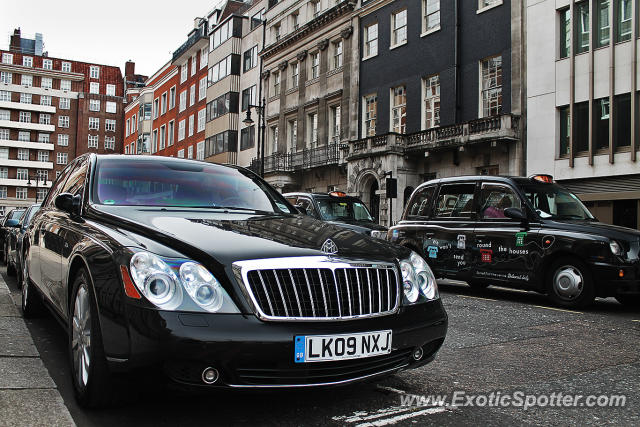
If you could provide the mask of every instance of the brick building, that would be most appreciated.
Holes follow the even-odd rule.
[[[122,152],[122,136],[124,132],[123,111],[124,81],[119,67],[88,63],[40,55],[26,54],[20,46],[22,39],[18,34],[11,38],[11,50],[0,50],[0,213],[4,213],[8,208],[28,205],[43,198],[52,182],[64,167],[77,156],[87,152],[105,153]]]

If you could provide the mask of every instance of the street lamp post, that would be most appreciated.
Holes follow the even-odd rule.
[[[251,108],[255,109],[256,113],[258,116],[258,139],[257,143],[259,151],[260,163],[260,176],[264,179],[265,147],[265,127],[266,129],[265,120],[265,106],[266,102],[264,98],[260,101],[260,105],[255,105],[249,104],[247,110],[246,116],[243,122],[246,126],[251,126],[255,123],[251,117]]]

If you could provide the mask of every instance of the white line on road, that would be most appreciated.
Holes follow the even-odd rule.
[[[640,319],[634,319],[631,321],[636,322],[640,322]]]
[[[468,298],[481,300],[490,301],[498,301],[495,299],[488,298],[482,297],[473,296],[458,294],[456,294],[456,295],[464,298]]]
[[[534,307],[539,308],[556,311],[571,313],[576,314],[585,314],[582,312],[576,311],[551,307],[544,306],[534,305]]]
[[[387,386],[377,385],[378,390],[379,389],[388,391],[393,392],[399,394],[405,394],[407,393],[403,390],[402,390]]]
[[[389,418],[381,419],[356,425],[356,427],[380,427],[395,424],[406,419],[413,418],[426,415],[430,415],[444,412],[448,409],[444,407],[433,407],[427,409],[399,415]]]

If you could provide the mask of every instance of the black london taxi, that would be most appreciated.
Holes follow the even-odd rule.
[[[337,191],[333,191],[328,193],[311,193],[293,192],[282,195],[300,211],[312,217],[326,222],[380,239],[386,239],[387,228],[379,224],[369,211],[364,203],[356,197],[350,196],[343,192]]]
[[[34,218],[23,264],[22,307],[25,316],[35,315],[43,302],[67,328],[70,374],[77,400],[86,407],[109,405],[119,382],[114,377],[129,377],[141,369],[191,388],[265,388],[330,386],[357,382],[424,365],[432,360],[445,339],[448,319],[438,294],[436,281],[424,258],[409,249],[322,222],[298,212],[285,198],[254,173],[243,168],[168,157],[87,154],[76,158],[58,177]]]
[[[467,176],[433,180],[420,185],[413,193],[400,222],[389,230],[387,240],[410,248],[426,258],[436,277],[466,281],[470,286],[481,288],[492,284],[535,291],[547,294],[557,305],[569,307],[585,307],[597,297],[613,296],[622,303],[640,307],[640,234],[637,230],[601,223],[593,216],[576,195],[559,185],[548,174],[529,177]]]

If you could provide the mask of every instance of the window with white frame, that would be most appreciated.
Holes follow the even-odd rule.
[[[8,168],[6,167],[0,167],[0,179],[8,179]]]
[[[195,84],[192,84],[190,87],[189,102],[189,106],[191,106],[195,104],[196,90]]]
[[[1,71],[0,72],[0,83],[12,84],[12,74],[11,72]]]
[[[310,3],[311,10],[314,18],[319,16],[320,13],[322,9],[321,2],[321,0],[311,0]]]
[[[364,58],[375,56],[378,54],[378,23],[374,23],[365,27],[364,54]]]
[[[343,63],[343,42],[344,41],[340,40],[333,43],[333,68],[336,69],[340,67],[342,67]]]
[[[49,152],[45,150],[38,150],[37,154],[37,158],[39,162],[48,162],[49,160]],[[43,173],[39,172],[37,172],[41,175]]]
[[[184,149],[182,149],[177,152],[177,157],[180,158],[184,158]]]
[[[26,200],[27,198],[27,188],[25,187],[16,187],[16,199],[21,200]]]
[[[308,127],[308,139],[311,145],[309,146],[312,148],[317,146],[318,140],[318,116],[317,111],[308,115],[307,125]]]
[[[89,120],[88,129],[91,130],[99,130],[100,124],[100,118],[92,117],[90,117]]]
[[[440,125],[440,82],[439,75],[435,75],[423,79],[423,105],[424,129],[429,129]]]
[[[42,77],[41,80],[41,88],[47,89],[51,89],[52,87],[52,78],[48,77]]]
[[[194,54],[191,59],[191,76],[193,76],[196,74],[197,70],[197,55]]]
[[[623,42],[631,39],[632,35],[632,16],[633,18],[632,0],[617,0],[618,20],[616,40],[618,42]]]
[[[113,84],[107,84],[106,87],[106,95],[109,96],[115,96],[116,94],[116,86]]]
[[[275,23],[271,28],[271,30],[272,38],[274,42],[278,42],[280,40],[281,36],[281,24],[279,23]]]
[[[41,95],[40,98],[40,105],[47,106],[51,106],[52,104],[52,97],[48,95]]]
[[[271,126],[270,130],[271,140],[271,145],[272,153],[276,153],[278,150],[279,131],[277,126]]]
[[[330,106],[330,136],[331,140],[338,141],[340,140],[341,132],[341,105]]]
[[[30,93],[21,93],[20,96],[20,103],[29,104],[33,103],[32,102],[32,94]]]
[[[67,91],[71,91],[71,81],[69,80],[61,80],[60,83],[60,90]],[[95,93],[97,93],[96,91]]]
[[[257,65],[258,61],[258,46],[256,45],[244,52],[243,60],[244,62],[243,67],[243,71],[246,72],[253,68]]]
[[[170,110],[174,108],[175,107],[176,93],[176,87],[174,86],[170,88],[169,95],[169,105],[168,109]]]
[[[98,135],[88,135],[88,148],[98,148]]]
[[[105,131],[110,132],[115,132],[116,130],[116,120],[110,119],[105,119]]]
[[[160,111],[159,113],[160,107],[160,103],[159,98],[155,98],[153,102],[153,108],[152,115],[153,113],[153,118],[156,119],[159,117]]]
[[[189,131],[188,135],[191,136],[193,135],[194,131],[194,116],[193,114],[189,116],[188,121],[189,121],[188,126],[189,126],[188,131]]]
[[[56,153],[56,163],[59,165],[66,165],[68,162],[68,153],[65,153],[60,152]]]
[[[129,145],[125,145],[124,149],[125,151],[124,155],[125,153],[126,155],[129,154]]]
[[[292,152],[297,148],[297,120],[293,119],[288,121],[288,142]],[[252,140],[250,146],[253,147],[253,140],[254,136],[251,135]],[[249,132],[253,133],[253,127],[251,127]]]
[[[393,47],[405,43],[407,40],[407,10],[405,9],[392,14],[392,26],[391,43],[391,47]]]
[[[11,120],[10,115],[10,111],[8,110],[0,110],[0,120]]]
[[[311,61],[311,78],[314,79],[319,77],[320,61],[320,54],[319,52],[315,52],[310,55]]]
[[[69,62],[64,62],[64,60],[61,64],[61,71],[66,72],[71,72],[71,63]]]
[[[298,30],[299,26],[300,19],[299,10],[298,10],[290,14],[291,20],[291,26],[293,30],[294,31]]]
[[[481,84],[481,112],[483,118],[500,114],[502,109],[502,59],[500,55],[494,57],[485,59],[480,62]]]
[[[28,174],[28,169],[22,168],[17,168],[16,173],[16,179],[21,180],[27,180],[29,179]]]
[[[42,68],[48,70],[52,70],[53,66],[52,68],[53,63],[51,59],[43,59],[42,65],[43,64]]]
[[[186,109],[187,95],[187,90],[185,90],[180,93],[179,104],[179,112],[181,112],[185,110]]]
[[[181,66],[180,84],[184,83],[187,79],[188,75],[188,61]]]
[[[193,159],[193,147],[191,144],[188,148],[188,159]]]
[[[199,101],[205,99],[206,97],[207,79],[206,75],[205,77],[201,78],[199,82],[199,86],[198,99]]]
[[[0,129],[0,140],[8,140],[10,136],[9,129]]]
[[[0,186],[0,199],[6,199],[7,197],[7,187],[5,186]],[[2,214],[4,214],[4,207],[2,207]]]
[[[185,136],[185,122],[187,122],[183,119],[184,120],[180,120],[178,126],[178,133],[177,140],[180,141],[184,140]]]
[[[90,99],[89,102],[89,111],[92,111],[96,112],[100,111],[100,100],[94,99]]]
[[[99,83],[97,82],[90,82],[90,93],[93,94],[99,94]]]
[[[422,0],[423,6],[423,26],[422,31],[425,32],[431,31],[440,28],[440,0]]]
[[[205,130],[206,118],[206,107],[198,111],[198,115],[197,130],[199,132],[201,132]]]
[[[0,159],[5,159],[5,160],[9,158],[9,148],[5,147],[0,147]]]
[[[48,193],[48,189],[46,188],[37,188],[36,191],[36,201],[43,201],[45,197],[46,197]]]
[[[7,53],[2,53],[2,63],[5,64],[13,64],[13,54]]]
[[[291,82],[292,88],[297,88],[299,84],[299,64],[300,63],[296,62],[291,64]]]
[[[104,142],[104,148],[107,150],[114,150],[115,148],[115,136],[106,136]]]
[[[24,123],[31,123],[31,112],[27,112],[21,111],[19,114],[19,122]]]
[[[0,101],[11,102],[12,100],[12,95],[10,91],[6,91],[2,90],[1,92],[0,90]]]
[[[28,67],[33,67],[33,57],[27,56],[23,56],[23,66]]]
[[[200,59],[200,69],[202,69],[206,67],[208,62],[208,47],[207,49],[206,47],[201,50]]]
[[[115,114],[117,111],[117,106],[116,102],[110,101],[106,101],[106,106],[105,111],[108,113]]]
[[[90,78],[95,79],[99,79],[100,68],[97,66],[90,66]]]
[[[51,124],[51,115],[47,113],[40,113],[39,116],[39,124],[43,124],[47,125]]]
[[[50,143],[50,134],[48,133],[39,133],[38,136],[38,142],[43,143]]]
[[[30,140],[30,132],[28,131],[19,131],[18,136],[18,141],[25,142],[29,142]]]
[[[204,160],[205,156],[205,142],[203,141],[199,142],[198,141],[196,148],[196,159],[199,160]]]
[[[154,153],[158,151],[158,130],[156,129],[155,128],[152,132],[152,138],[151,153]]]
[[[29,149],[21,148],[20,148],[18,150],[17,156],[17,160],[24,161],[29,161]]]
[[[273,92],[272,96],[278,96],[280,93],[280,73],[279,71],[272,73],[272,79],[273,83],[272,88]]]
[[[393,132],[402,134],[406,132],[406,86],[399,86],[391,89],[391,130]]]
[[[159,135],[159,150],[161,150],[165,149],[166,145],[166,125],[162,125],[160,128]]]
[[[68,146],[69,144],[69,135],[67,134],[58,134],[57,137],[57,145],[62,146]]]
[[[167,146],[172,146],[174,143],[174,122],[173,120],[168,123],[168,127],[167,134],[168,134],[167,139]]]
[[[62,97],[60,98],[59,99],[59,108],[62,109],[70,109],[70,98],[66,98]]]
[[[31,75],[23,74],[21,78],[21,84],[26,87],[32,87],[33,83],[33,76]]]
[[[37,169],[36,172],[36,177],[38,181],[42,181],[44,182],[48,181],[49,175],[47,170],[43,169]],[[45,151],[47,160],[42,160],[44,161],[48,161],[49,157],[47,152]],[[44,154],[42,158],[45,158]]]
[[[160,101],[161,107],[160,105],[161,111],[161,115],[165,114],[167,111],[167,92],[164,92],[161,96],[161,103]]]

